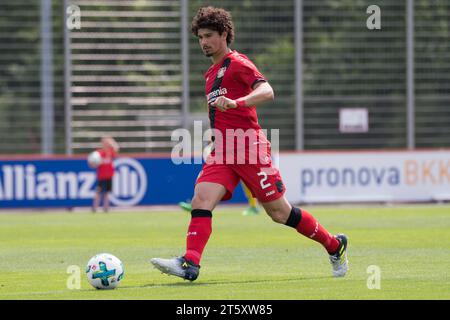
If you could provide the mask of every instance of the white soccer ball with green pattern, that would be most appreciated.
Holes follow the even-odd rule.
[[[97,289],[112,289],[116,288],[124,276],[124,267],[122,262],[118,258],[113,255],[107,253],[104,253],[93,256],[89,261],[86,268],[87,279],[92,286]]]

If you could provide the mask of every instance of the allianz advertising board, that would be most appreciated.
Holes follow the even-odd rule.
[[[0,160],[0,208],[65,207],[69,208],[74,207],[91,206],[95,193],[96,183],[96,170],[89,167],[85,159],[56,158],[54,159],[7,160]],[[201,164],[174,164],[170,158],[142,158],[120,157],[114,160],[115,173],[113,179],[113,187],[110,197],[111,205],[116,206],[157,205],[175,204],[192,198],[196,178],[201,169]],[[246,201],[240,186],[234,194],[231,203],[240,203]]]

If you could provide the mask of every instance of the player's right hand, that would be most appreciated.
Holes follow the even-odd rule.
[[[237,104],[236,101],[225,97],[226,96],[219,96],[215,101],[211,102],[211,106],[216,107],[221,111],[225,111],[228,109],[232,109],[237,108]]]

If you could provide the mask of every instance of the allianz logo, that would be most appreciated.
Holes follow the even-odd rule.
[[[2,201],[52,200],[66,200],[71,199],[76,200],[87,199],[91,199],[95,196],[96,176],[95,171],[42,171],[38,172],[36,165],[32,164],[5,164],[0,167],[0,206]],[[119,158],[114,161],[116,171],[113,180],[113,189],[110,197],[111,203],[117,206],[130,206],[138,204],[144,196],[147,190],[147,176],[145,170],[139,162],[131,158]]]
[[[119,158],[114,161],[115,173],[113,180],[113,189],[110,198],[113,205],[120,206],[130,206],[138,204],[143,198],[147,190],[147,176],[145,171],[141,164],[137,160],[130,158]]]

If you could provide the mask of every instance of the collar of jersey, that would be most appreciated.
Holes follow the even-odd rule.
[[[232,51],[226,54],[221,60],[221,61],[215,64],[214,63],[214,67],[221,66],[226,58],[227,58],[231,55],[236,53],[236,50],[232,50]]]

